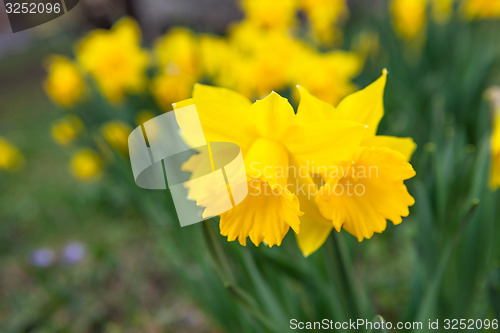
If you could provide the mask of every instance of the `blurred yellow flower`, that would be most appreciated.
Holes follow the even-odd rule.
[[[75,153],[72,158],[70,162],[70,170],[72,175],[77,179],[86,182],[90,182],[98,180],[102,174],[102,167],[103,163],[101,157],[94,151],[88,148],[84,148]]]
[[[335,160],[349,158],[362,139],[366,127],[362,124],[349,121],[328,119],[315,122],[302,122],[286,99],[273,92],[263,99],[252,104],[241,95],[226,89],[200,85],[196,85],[193,94],[193,98],[176,104],[176,108],[195,103],[207,141],[222,141],[237,143],[243,152],[249,185],[249,194],[245,200],[234,208],[221,215],[220,226],[221,234],[228,237],[229,242],[238,239],[241,245],[246,245],[247,236],[256,246],[265,241],[269,246],[280,245],[290,226],[297,234],[299,231],[300,217],[303,213],[299,205],[298,195],[288,188],[300,179],[307,176],[307,172],[288,172],[289,168],[302,169],[309,163],[320,165],[332,165]]]
[[[351,82],[354,77],[358,75],[362,68],[362,58],[352,52],[336,51],[325,53],[319,53],[307,48],[302,48],[301,52],[297,52],[291,70],[293,77],[293,81],[306,88],[314,95],[328,103],[335,104],[343,97],[356,90],[356,86]]]
[[[376,32],[372,31],[362,31],[356,35],[352,42],[352,51],[358,54],[364,59],[375,56],[378,53],[380,40],[379,36]]]
[[[347,17],[349,13],[347,5],[345,0],[301,0],[300,4],[306,13],[316,37],[321,43],[328,44],[332,43],[341,36],[341,31],[335,25]]]
[[[178,101],[188,98],[193,86],[196,81],[192,77],[184,75],[178,75],[174,76],[167,74],[161,74],[153,79],[151,86],[151,90],[154,97],[159,106],[165,111],[168,111],[172,109],[171,104]]]
[[[262,28],[274,28],[281,29],[289,27],[294,23],[295,13],[297,9],[297,0],[275,0],[271,1],[267,0],[242,0],[242,7],[246,14],[247,19],[254,24]]]
[[[449,20],[449,18],[453,10],[455,0],[430,0],[433,18],[437,23],[443,23]]]
[[[14,170],[22,166],[24,159],[23,157],[17,148],[4,138],[0,137],[0,169],[10,170]]]
[[[56,103],[65,107],[69,107],[73,105],[82,98],[83,93],[85,89],[85,83],[80,70],[70,59],[62,56],[52,56],[48,61],[48,76],[44,83],[44,88],[49,97]]]
[[[248,20],[246,20],[232,26],[227,40],[213,36],[203,36],[200,40],[200,48],[203,61],[203,72],[215,85],[235,90],[250,99],[263,97],[271,91],[282,91],[298,82],[304,85],[326,100],[334,103],[355,89],[351,81],[360,71],[362,66],[362,57],[350,52],[333,51],[326,53],[322,53],[304,44],[287,31],[278,29],[265,29]],[[164,78],[156,80],[157,91],[167,91],[160,86],[171,86],[175,84]],[[185,91],[186,84],[180,84],[180,87],[171,87],[171,96],[179,96],[178,90]],[[165,99],[165,102],[171,102],[173,98]]]
[[[343,160],[339,158],[336,162],[330,165],[328,170],[316,176],[320,176],[322,186],[314,199],[299,197],[302,207],[313,207],[301,219],[301,231],[297,236],[299,247],[306,256],[317,250],[324,242],[333,228],[339,231],[343,228],[361,241],[365,238],[371,238],[374,232],[385,231],[387,218],[395,224],[401,223],[403,216],[408,216],[408,207],[414,204],[414,199],[407,191],[404,181],[414,176],[415,172],[408,162],[416,146],[412,139],[376,135],[378,125],[383,116],[383,95],[386,79],[386,71],[377,81],[366,88],[350,95],[341,101],[337,108],[313,96],[304,88],[300,86],[301,98],[298,114],[302,114],[304,121],[322,120],[350,120],[362,123],[368,127],[360,145],[348,159]],[[311,201],[316,202],[320,215],[314,208]],[[314,183],[311,178],[308,183]]]
[[[178,27],[172,29],[166,34],[155,42],[154,51],[157,62],[161,72],[165,72],[171,75],[185,74],[197,77],[200,71],[198,38],[193,33],[187,29]]]
[[[465,15],[469,19],[494,18],[500,17],[500,1],[496,0],[464,0],[463,8]]]
[[[199,40],[201,65],[203,74],[212,79],[218,77],[231,60],[232,62],[228,40],[222,37],[210,35],[202,35]]]
[[[128,151],[128,137],[133,130],[131,126],[123,122],[119,121],[108,121],[101,126],[101,133],[105,140],[118,152],[123,153]]]
[[[171,104],[178,101],[189,97],[194,83],[199,79],[201,72],[199,42],[197,38],[189,30],[182,28],[174,28],[165,35],[156,41],[154,51],[159,70],[157,75],[152,82],[152,92],[160,106],[165,111],[171,110]]]
[[[246,21],[232,27],[229,39],[230,50],[229,61],[220,72],[221,78],[214,80],[217,84],[236,90],[249,98],[261,97],[272,91],[280,91],[290,84],[290,67],[297,51],[298,43],[287,32],[280,30],[265,30]]]
[[[396,33],[401,37],[410,40],[416,38],[424,29],[426,21],[426,12],[428,0],[392,0],[390,6],[392,18]]]
[[[143,124],[147,121],[155,117],[155,115],[153,112],[146,110],[141,110],[137,115],[135,119],[135,122],[136,126],[139,126]]]
[[[80,133],[84,126],[81,120],[77,117],[73,115],[68,115],[58,120],[52,125],[51,129],[51,133],[52,137],[56,143],[63,146],[68,145],[73,142],[76,137]]]
[[[492,139],[492,148],[491,146],[492,154],[492,161],[490,181],[490,186],[492,189],[496,189],[500,187],[500,109],[497,109],[495,113],[494,120],[494,125]]]
[[[140,45],[141,41],[141,32],[136,22],[130,18],[122,18],[109,31],[105,30],[94,30],[85,37],[77,44],[76,51],[77,58],[83,69],[92,75],[104,96],[111,102],[118,102],[122,100],[126,93],[136,93],[142,91],[145,85],[145,71],[148,65],[148,56],[145,50],[141,49]]]
[[[487,96],[490,102],[492,109],[492,123],[493,125],[491,139],[491,159],[490,182],[490,187],[493,191],[500,187],[500,87],[491,87],[487,92]]]

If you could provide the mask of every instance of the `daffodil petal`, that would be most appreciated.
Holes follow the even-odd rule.
[[[286,187],[288,175],[288,153],[283,145],[276,141],[260,138],[253,142],[245,157],[245,166],[247,175],[251,178],[264,180],[273,187],[278,186],[283,189]]]
[[[316,220],[306,213],[300,217],[300,233],[296,234],[296,237],[299,248],[304,256],[307,257],[319,249],[324,243],[328,237],[334,226],[330,223],[326,223]]]
[[[313,180],[308,171],[306,166],[301,164],[291,156],[290,161],[289,184],[288,186],[292,193],[296,194],[299,200],[301,211],[305,213],[299,217],[300,221],[300,232],[296,234],[296,237],[299,248],[305,257],[310,255],[320,248],[327,238],[333,227],[331,222],[323,217],[318,208],[315,202],[315,197],[318,192],[318,187]]]
[[[175,109],[192,104],[196,106],[197,112],[207,141],[212,142],[231,142],[239,145],[244,154],[256,137],[255,123],[250,114],[250,102],[242,96],[227,89],[211,87],[197,84],[194,89],[193,98],[173,104]]]
[[[287,128],[296,121],[294,110],[286,98],[281,97],[278,93],[273,92],[261,100],[259,100],[254,103],[251,108],[251,116],[255,119],[256,125],[259,135],[266,138],[279,140],[282,139]]]
[[[385,69],[382,75],[374,82],[365,88],[348,96],[341,101],[337,107],[337,108],[343,115],[344,119],[357,121],[367,125],[369,133],[376,134],[379,123],[384,114],[383,97],[386,82],[387,72]]]
[[[308,122],[313,122],[326,119],[339,119],[340,113],[336,110],[334,106],[314,96],[303,86],[297,85],[297,88],[300,94],[300,102],[298,107],[297,118],[298,120]]]
[[[299,202],[296,196],[286,189],[280,191],[274,190],[266,183],[256,179],[249,182],[249,192],[246,198],[242,202],[232,209],[222,214],[220,221],[220,234],[227,237],[228,241],[233,241],[237,239],[241,245],[245,246],[247,237],[257,246],[264,241],[271,247],[274,245],[280,245],[283,239],[291,227],[295,232],[299,232],[299,227],[300,223],[299,216],[302,215],[299,208]]]
[[[193,98],[200,99],[219,99],[229,104],[233,105],[237,105],[241,107],[248,107],[252,104],[249,100],[242,95],[238,93],[228,89],[216,87],[200,84],[195,84],[193,91]]]
[[[349,159],[355,149],[361,142],[366,130],[366,126],[360,123],[350,121],[336,120],[328,120],[309,123],[297,123],[290,126],[283,140],[285,145],[291,154],[297,158],[303,164],[308,164],[311,166],[330,166],[341,160]]]
[[[408,137],[404,138],[389,136],[384,136],[378,135],[363,139],[362,145],[368,147],[372,146],[379,147],[387,147],[392,149],[401,153],[405,156],[406,161],[410,160],[416,148],[416,145],[413,139]]]
[[[414,204],[414,199],[408,192],[403,181],[414,176],[415,172],[410,164],[405,161],[403,155],[388,148],[372,147],[359,149],[354,156],[354,163],[342,179],[327,183],[321,190],[316,199],[319,208],[324,217],[331,220],[334,227],[338,230],[343,228],[361,241],[365,238],[371,238],[375,231],[379,233],[385,230],[387,224],[386,220],[390,220],[395,224],[402,223],[402,217],[409,214],[408,207]]]
[[[112,29],[116,36],[126,42],[132,42],[136,44],[140,43],[141,39],[141,31],[137,22],[133,19],[129,17],[124,17],[115,23]]]

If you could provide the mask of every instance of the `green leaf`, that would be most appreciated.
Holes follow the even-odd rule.
[[[500,268],[495,268],[491,274],[488,288],[489,294],[490,299],[495,313],[495,318],[500,318]]]

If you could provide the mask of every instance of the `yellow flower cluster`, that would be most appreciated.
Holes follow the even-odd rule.
[[[210,35],[196,35],[186,28],[174,28],[157,40],[149,58],[147,51],[141,48],[141,34],[136,22],[129,18],[120,19],[110,30],[95,30],[78,42],[76,48],[76,63],[62,56],[54,57],[48,68],[49,75],[45,83],[47,93],[56,103],[68,108],[80,100],[85,89],[84,75],[92,77],[102,94],[113,103],[121,101],[127,94],[143,92],[145,87],[149,88],[161,108],[168,111],[172,102],[188,98],[195,82],[207,79],[217,85],[233,89],[250,98],[260,97],[273,90],[278,91],[299,83],[333,104],[356,88],[350,81],[361,71],[362,58],[354,53],[337,51],[320,52],[300,39],[294,25],[296,11],[301,10],[307,13],[319,36],[331,35],[335,31],[334,24],[348,12],[344,0],[327,1],[317,0],[286,0],[272,1],[248,0],[242,2],[248,18],[233,25],[226,37]],[[155,75],[150,83],[145,74],[149,64],[154,68]]]
[[[321,53],[297,39],[285,30],[275,29],[271,30],[262,28],[249,21],[245,21],[232,27],[227,39],[210,36],[201,36],[201,53],[206,65],[206,75],[211,76],[212,80],[216,85],[236,90],[248,98],[262,97],[270,91],[280,91],[297,83],[304,85],[331,103],[335,103],[356,88],[350,81],[361,71],[362,60],[360,56],[350,52],[336,51]]]
[[[24,160],[23,157],[17,148],[4,138],[0,137],[0,169],[9,170],[14,170],[22,166]]]
[[[295,1],[244,1],[243,5],[249,18],[233,25],[226,37],[207,35],[196,36],[187,29],[179,28],[173,29],[156,43],[154,52],[159,70],[153,82],[152,91],[159,105],[165,110],[169,110],[171,103],[189,97],[193,84],[203,79],[207,79],[217,85],[235,90],[249,98],[262,97],[270,91],[280,91],[297,83],[304,85],[329,102],[335,103],[356,88],[350,81],[360,72],[362,65],[362,57],[351,52],[333,51],[322,53],[298,39],[289,28],[296,10]],[[311,10],[317,7],[311,4]]]
[[[494,0],[465,0],[463,6],[465,14],[468,19],[473,19],[496,18],[500,18],[500,1]]]
[[[320,43],[325,44],[331,44],[341,37],[341,32],[337,27],[349,14],[347,5],[345,0],[277,0],[273,1],[263,0],[243,0],[242,7],[247,16],[247,20],[259,28],[284,30],[297,26],[296,14],[300,11],[305,13],[311,32],[312,37]]]
[[[420,37],[425,29],[428,8],[430,8],[433,20],[440,24],[448,21],[453,12],[455,7],[458,7],[461,16],[469,20],[475,19],[496,18],[500,18],[500,1],[494,0],[392,0],[390,4],[390,8],[396,33],[401,37],[410,40]]]
[[[398,225],[414,202],[403,181],[414,176],[415,172],[408,162],[415,148],[413,139],[376,135],[378,125],[383,115],[383,95],[386,79],[385,70],[383,75],[368,87],[344,98],[336,107],[314,96],[305,87],[299,86],[300,103],[296,114],[286,99],[274,92],[252,104],[243,96],[230,90],[201,85],[194,86],[193,98],[175,104],[176,108],[192,104],[196,106],[207,141],[225,141],[237,143],[242,149],[248,178],[249,194],[244,201],[231,210],[221,215],[220,226],[221,234],[227,236],[229,241],[238,240],[242,245],[246,245],[247,236],[256,246],[263,242],[271,246],[280,244],[291,227],[295,231],[300,249],[306,256],[317,250],[324,242],[333,228],[339,231],[343,229],[352,234],[360,241],[384,230],[388,220]]]
[[[169,33],[162,37],[155,43],[154,52],[158,72],[152,83],[152,91],[159,105],[166,111],[171,110],[171,104],[188,97],[195,82],[199,81],[201,72],[198,39],[191,31],[183,28],[174,28]]]

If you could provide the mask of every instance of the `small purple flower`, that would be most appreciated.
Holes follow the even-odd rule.
[[[72,265],[77,263],[82,260],[85,256],[86,251],[85,246],[81,243],[76,241],[70,243],[65,246],[61,254],[61,261],[63,264]]]
[[[51,266],[54,262],[55,258],[55,254],[53,250],[49,248],[40,248],[35,250],[31,253],[31,255],[30,260],[32,265],[36,267],[46,267]]]

